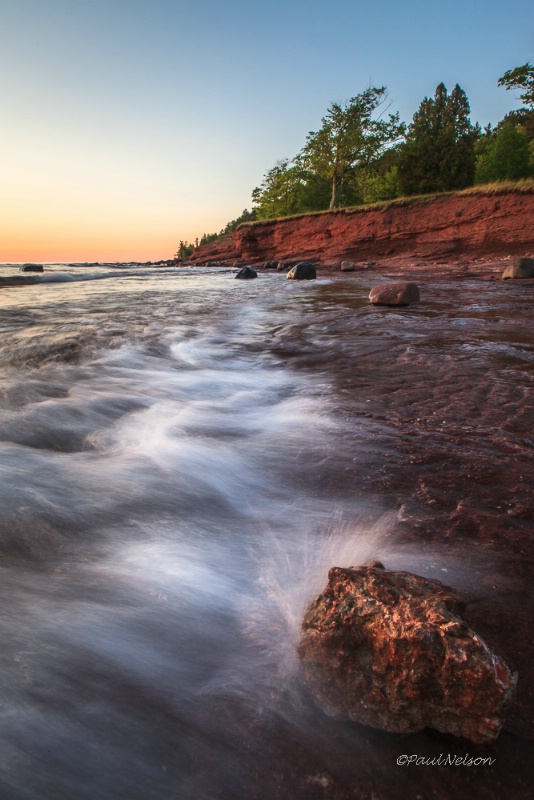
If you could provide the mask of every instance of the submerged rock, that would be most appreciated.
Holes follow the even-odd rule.
[[[504,271],[502,275],[502,279],[521,279],[534,278],[534,258],[523,257],[519,258],[516,258]]]
[[[11,276],[0,276],[0,287],[23,286],[36,284],[41,282],[40,278],[35,276],[27,275],[13,275]]]
[[[464,604],[454,590],[442,583],[405,572],[387,571],[379,561],[364,566],[330,569],[328,586],[311,604],[304,617],[298,651],[306,682],[317,702],[328,715],[399,733],[414,732],[429,727],[480,743],[495,739],[501,729],[503,710],[513,694],[517,680],[506,665],[460,617]]]
[[[372,288],[369,295],[370,302],[374,304],[393,305],[408,305],[420,301],[420,296],[419,289],[416,283],[409,282],[384,284]]]
[[[257,272],[250,266],[244,266],[235,276],[236,279],[253,279],[258,277]]]
[[[304,280],[316,279],[316,270],[315,265],[308,261],[301,261],[291,268],[287,274],[287,279]]]
[[[20,271],[25,272],[37,272],[41,273],[45,270],[42,264],[31,263],[27,263],[20,266]]]

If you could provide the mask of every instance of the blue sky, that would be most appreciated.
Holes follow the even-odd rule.
[[[450,0],[445,4],[419,0],[403,2],[346,0],[287,0],[268,3],[164,0],[3,0],[0,9],[0,164],[2,179],[0,201],[0,260],[171,258],[179,241],[217,230],[251,204],[250,193],[277,159],[295,154],[303,146],[307,131],[317,129],[330,101],[347,99],[372,84],[388,86],[393,111],[409,122],[424,96],[432,95],[439,81],[451,89],[457,81],[468,94],[472,121],[495,123],[520,102],[496,83],[505,70],[534,59],[534,7],[531,0],[514,0],[498,4],[492,0]]]

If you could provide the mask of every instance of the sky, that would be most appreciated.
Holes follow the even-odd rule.
[[[173,257],[179,242],[219,230],[251,205],[251,192],[278,159],[294,156],[303,146],[308,131],[317,130],[330,102],[347,100],[371,85],[388,87],[392,111],[408,123],[425,96],[431,96],[441,81],[451,90],[457,82],[467,92],[473,122],[496,124],[511,109],[521,107],[516,93],[497,87],[498,78],[507,70],[534,60],[534,5],[531,0],[449,0],[445,3],[428,0],[322,0],[116,0],[0,0],[0,261],[84,261],[159,260]]]

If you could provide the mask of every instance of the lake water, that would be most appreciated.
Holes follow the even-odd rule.
[[[534,356],[533,296],[529,282],[438,281],[421,284],[422,303],[404,310],[371,307],[368,291],[383,275],[325,276],[310,282],[285,281],[283,275],[262,273],[256,281],[235,281],[232,269],[48,265],[36,285],[0,288],[0,797],[4,800],[232,800],[259,798],[394,800],[398,798],[531,798],[532,699],[527,680],[507,729],[494,745],[476,746],[430,732],[402,737],[331,720],[316,708],[301,683],[295,649],[304,608],[325,585],[328,569],[380,558],[388,568],[408,569],[450,583],[471,600],[471,621],[523,677],[532,661],[531,601]],[[397,767],[400,754],[462,754],[495,757],[493,767]],[[16,274],[6,265],[0,275]]]

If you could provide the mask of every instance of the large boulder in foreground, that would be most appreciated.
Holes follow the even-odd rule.
[[[301,261],[290,269],[286,277],[287,279],[304,280],[316,279],[316,268],[314,264],[308,261]]]
[[[534,278],[534,258],[522,257],[520,258],[516,258],[504,271],[502,275],[502,279],[521,279]]]
[[[384,284],[372,288],[369,295],[370,303],[377,304],[395,306],[405,306],[420,301],[420,296],[419,289],[416,283],[410,282],[404,282],[400,283]]]
[[[459,616],[464,607],[462,600],[452,589],[442,583],[405,572],[387,571],[379,561],[363,566],[330,569],[327,588],[311,604],[304,617],[298,651],[306,683],[320,706],[329,715],[397,733],[413,732],[430,727],[481,743],[497,738],[502,724],[503,710],[513,694],[517,680],[505,664]]]

